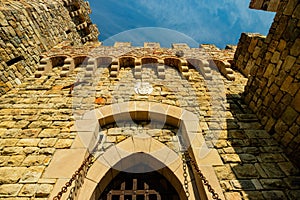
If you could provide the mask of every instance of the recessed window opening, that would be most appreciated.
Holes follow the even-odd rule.
[[[6,62],[7,65],[10,66],[14,64],[23,60],[24,60],[24,57],[23,56],[19,56],[17,57],[12,59]]]

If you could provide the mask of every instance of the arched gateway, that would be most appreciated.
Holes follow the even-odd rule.
[[[52,199],[57,193],[66,181],[76,171],[76,167],[73,167],[73,171],[66,166],[57,172],[58,167],[65,165],[68,153],[73,159],[68,161],[74,166],[79,167],[88,154],[93,153],[95,158],[92,164],[81,177],[82,181],[76,181],[62,199],[66,198],[71,192],[74,199],[106,200],[123,199],[146,199],[144,200],[159,199],[210,199],[211,195],[204,187],[201,180],[192,166],[188,166],[181,151],[186,150],[207,178],[218,193],[222,194],[221,189],[211,165],[217,165],[222,162],[216,150],[208,149],[203,138],[199,124],[199,120],[196,115],[183,109],[170,105],[157,103],[136,101],[129,102],[109,105],[88,112],[84,114],[81,120],[76,120],[76,128],[78,133],[72,148],[63,152],[56,152],[53,159],[45,173],[44,178],[59,178],[51,195]],[[106,125],[115,124],[121,130],[123,121],[135,123],[146,121],[149,125],[157,122],[178,128],[176,134],[173,138],[178,138],[177,142],[180,148],[176,150],[171,146],[144,132],[140,131],[136,134],[128,135],[121,140],[99,151],[99,146],[107,138],[99,133]],[[63,155],[63,159],[59,157]],[[222,200],[224,196],[220,196]]]

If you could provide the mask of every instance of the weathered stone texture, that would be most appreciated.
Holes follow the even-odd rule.
[[[283,145],[290,158],[295,161],[297,165],[300,158],[299,154],[300,150],[299,132],[300,126],[299,122],[300,112],[299,98],[300,94],[299,71],[300,54],[299,49],[299,42],[300,30],[299,26],[300,18],[298,14],[299,1],[293,0],[288,1],[281,1],[276,15],[274,21],[266,38],[259,37],[258,42],[256,37],[250,35],[242,34],[235,56],[235,63],[237,68],[245,75],[250,76],[243,96],[246,103],[257,115],[265,129],[278,141]],[[258,5],[260,1],[252,1],[252,3]]]
[[[280,0],[251,0],[250,7],[250,8],[255,9],[261,10],[270,11],[276,12],[278,10],[280,2]]]
[[[286,153],[299,158],[300,129],[299,104],[300,93],[299,86],[299,65],[298,31],[299,25],[298,6],[290,1],[287,5],[283,3],[278,7],[287,14],[277,16],[268,37],[243,34],[236,52],[235,65],[246,76],[250,75],[249,80],[239,73],[231,69],[235,47],[230,45],[223,51],[212,45],[202,45],[198,48],[190,48],[185,44],[173,44],[171,48],[160,48],[159,44],[146,43],[144,47],[133,47],[128,43],[116,43],[114,47],[106,47],[96,43],[75,47],[66,42],[61,43],[50,50],[42,54],[42,59],[35,74],[23,79],[16,87],[0,96],[0,199],[47,199],[57,183],[65,180],[44,177],[51,161],[59,151],[68,151],[74,147],[84,151],[74,124],[76,119],[80,119],[85,112],[115,103],[145,101],[178,107],[191,112],[199,118],[200,131],[194,134],[202,134],[206,145],[220,155],[219,163],[212,167],[219,181],[226,199],[299,199],[299,169],[287,158]],[[134,135],[145,134],[162,143],[176,153],[180,153],[180,142],[177,136],[178,128],[162,123],[149,122],[147,112],[143,112],[138,118],[139,122],[122,121],[102,127],[96,134],[99,138],[95,155],[102,153],[110,147]],[[79,1],[52,1],[48,6],[58,10],[52,12],[69,12],[68,20],[73,22],[66,27],[75,25],[77,30],[84,30],[88,24],[76,22],[76,17],[89,11],[87,5]],[[67,34],[72,34],[85,42],[84,38],[93,39],[93,32],[88,31],[77,37],[74,30],[70,29]],[[0,23],[7,28],[3,29],[17,35],[16,29],[11,29],[7,18],[0,16]],[[51,9],[34,3],[28,9],[39,9],[39,17]],[[58,34],[61,30],[54,25],[49,34],[57,35],[56,41],[64,40]],[[72,159],[64,158],[63,165],[70,164],[67,168],[74,164]],[[32,46],[37,44],[46,50],[40,39],[27,45]],[[72,10],[78,2],[87,10]],[[17,21],[25,26],[30,26],[31,20]],[[43,37],[32,30],[33,38]],[[245,104],[241,95],[247,83],[246,92],[244,96]],[[25,6],[23,1],[5,7],[18,5]],[[39,20],[34,11],[32,19]],[[268,5],[275,5],[276,1],[270,1]],[[33,55],[40,55],[40,51],[36,50]],[[278,142],[288,147],[282,149]],[[53,20],[62,15],[57,13]],[[7,46],[9,51],[13,44]],[[12,76],[16,73],[6,73]],[[67,172],[73,174],[76,170]]]
[[[225,196],[229,199],[239,198],[250,199],[266,199],[268,194],[275,197],[285,195],[295,195],[298,188],[295,183],[299,171],[287,158],[278,144],[262,127],[257,118],[242,101],[241,94],[248,79],[241,74],[233,70],[235,81],[230,81],[221,75],[213,60],[233,60],[233,50],[220,50],[207,44],[198,49],[182,48],[184,56],[180,58],[181,65],[188,61],[187,68],[180,65],[176,56],[177,49],[159,48],[155,50],[143,47],[107,47],[95,44],[90,46],[86,45],[80,48],[61,45],[45,53],[43,57],[51,57],[64,65],[49,68],[50,70],[39,78],[30,77],[17,87],[3,95],[0,99],[1,104],[0,117],[0,142],[2,146],[0,160],[0,180],[3,184],[0,189],[2,197],[29,198],[33,196],[43,198],[48,198],[57,179],[45,180],[43,175],[53,157],[55,151],[76,147],[80,141],[76,141],[75,137],[78,133],[74,129],[74,120],[90,109],[99,108],[114,103],[120,103],[130,101],[144,101],[162,103],[183,108],[196,114],[199,118],[199,124],[207,146],[216,149],[224,165],[213,166]],[[105,136],[103,141],[97,150],[101,152],[133,135],[144,133],[163,143],[175,152],[179,153],[180,147],[176,136],[178,129],[162,124],[142,121],[138,124],[124,121],[102,127],[98,134]],[[169,58],[160,62],[169,62],[162,71],[159,66],[146,64],[139,70],[142,81],[151,83],[153,89],[148,95],[137,93],[134,89],[136,84],[140,79],[135,77],[139,62],[142,57]],[[92,77],[97,74],[96,84],[92,87],[84,82],[73,87],[79,74],[85,74],[92,71]],[[116,77],[109,72],[110,65],[106,60],[111,57],[115,58],[113,62],[121,65],[116,70]],[[293,115],[286,114],[279,129],[290,129],[286,122],[291,118],[297,121]],[[76,68],[67,67],[69,59],[74,59]],[[88,54],[92,58],[85,61],[76,58]],[[95,60],[100,67],[94,68],[90,66]],[[164,72],[165,78],[159,78],[158,72]],[[14,176],[2,175],[14,172]],[[63,71],[68,72],[66,76],[61,76]],[[61,54],[66,55],[61,62]],[[292,113],[288,108],[285,112]],[[212,62],[203,62],[207,59]],[[84,80],[89,81],[89,76]],[[201,61],[191,60],[193,58]]]
[[[234,67],[238,69],[243,75],[247,77],[250,75],[250,71],[253,69],[261,50],[261,47],[265,38],[266,37],[259,34],[247,33],[242,33],[235,53],[234,60]]]
[[[82,44],[88,41],[97,40],[98,32],[97,27],[91,23],[89,16],[90,10],[87,3],[83,1],[73,1],[72,6],[60,0],[46,1],[39,1],[35,0],[27,2],[23,1],[6,0],[1,2],[0,7],[0,58],[0,94],[3,94],[23,81],[24,77],[28,77],[34,73],[37,67],[36,65],[40,59],[39,55],[44,52],[63,41],[68,40],[73,44]],[[74,15],[76,9],[81,10],[80,14]],[[83,28],[79,27],[80,23],[87,24]]]

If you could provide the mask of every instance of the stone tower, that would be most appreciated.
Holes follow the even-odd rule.
[[[0,198],[6,200],[43,199],[108,199],[197,199],[300,199],[299,152],[300,101],[299,72],[299,21],[300,5],[298,0],[255,0],[250,3],[251,8],[278,12],[267,37],[256,34],[242,34],[238,46],[229,46],[222,50],[212,45],[201,45],[197,48],[191,48],[185,44],[172,44],[172,48],[162,48],[159,43],[145,42],[143,47],[133,47],[130,43],[118,42],[113,46],[104,46],[96,40],[99,32],[89,19],[90,8],[87,2],[80,0],[58,0],[8,1],[0,2],[1,45],[0,150]]]

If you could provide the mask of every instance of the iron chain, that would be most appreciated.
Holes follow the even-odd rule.
[[[63,194],[67,192],[69,187],[71,187],[72,183],[77,180],[80,179],[80,175],[82,174],[86,175],[86,173],[92,164],[93,164],[94,160],[94,157],[91,153],[83,162],[81,166],[77,169],[68,182],[67,181],[63,187],[62,187],[60,192],[52,199],[55,200],[60,200]],[[71,191],[74,192],[74,191],[75,190]]]
[[[188,173],[187,169],[188,171],[188,166],[186,160],[185,153],[182,153],[183,167],[184,184],[184,188],[187,198],[191,197],[190,196],[189,190],[188,187]]]
[[[192,159],[188,152],[189,151],[186,151],[184,152],[185,156],[184,154],[185,161],[187,164],[191,164],[192,166],[195,170],[205,186],[207,187],[208,191],[212,194],[212,198],[215,200],[222,200],[219,197],[219,196],[215,191],[207,179],[201,171],[197,164],[195,160]]]
[[[209,192],[212,194],[212,198],[215,200],[221,200],[218,195],[210,184],[206,177],[203,174],[197,164],[190,156],[187,150],[182,155],[183,162],[184,180],[184,186],[185,192],[187,197],[191,196],[190,195],[188,188],[188,172],[187,174],[188,165],[191,165],[195,170],[205,186],[207,187]],[[67,192],[69,187],[71,187],[72,183],[80,178],[80,174],[82,174],[86,175],[86,173],[91,166],[95,160],[93,155],[91,153],[83,162],[81,166],[75,172],[72,176],[71,179],[67,182],[65,184],[61,189],[61,191],[52,199],[55,200],[60,200],[63,194]],[[70,193],[74,193],[74,189],[73,191]]]

